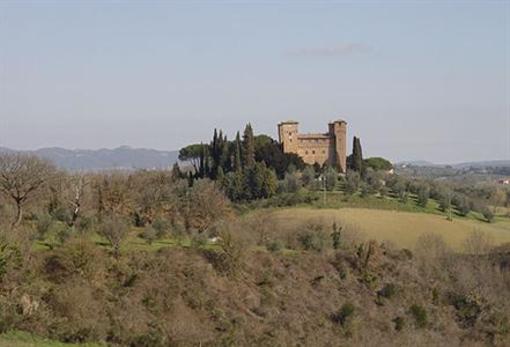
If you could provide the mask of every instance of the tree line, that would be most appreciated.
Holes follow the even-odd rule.
[[[186,173],[190,186],[196,180],[206,178],[217,181],[228,197],[233,201],[251,200],[270,197],[276,193],[278,179],[283,178],[290,166],[300,169],[306,167],[303,161],[298,155],[291,153],[284,153],[279,143],[266,135],[255,136],[251,124],[247,124],[242,135],[238,131],[233,141],[229,141],[223,131],[215,129],[212,140],[208,143],[192,144],[181,149],[179,153],[179,159],[190,163],[194,169]]]

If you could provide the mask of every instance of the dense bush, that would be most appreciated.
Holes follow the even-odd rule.
[[[494,219],[494,214],[490,208],[486,207],[481,211],[485,219],[486,217],[487,222],[492,223]]]
[[[329,239],[323,225],[321,224],[311,223],[307,225],[298,233],[297,238],[301,246],[305,250],[311,250],[319,252],[323,251],[329,243]]]
[[[415,323],[418,328],[425,328],[428,323],[428,317],[427,312],[423,306],[415,304],[414,304],[410,307],[409,311],[412,316],[414,319]]]

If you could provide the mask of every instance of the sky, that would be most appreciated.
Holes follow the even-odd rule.
[[[231,138],[250,121],[256,133],[264,133],[277,138],[276,123],[285,120],[300,121],[300,132],[326,132],[329,121],[342,118],[348,122],[349,149],[354,135],[360,137],[365,156],[383,156],[394,161],[426,160],[438,163],[504,159],[510,159],[510,1],[373,1],[369,2],[241,1],[174,2],[168,1],[0,1],[0,146],[21,149],[52,147],[98,149],[123,145],[169,150],[175,150],[193,142],[210,141],[214,128],[223,129]]]

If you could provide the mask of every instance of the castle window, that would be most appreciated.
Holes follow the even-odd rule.
[[[315,150],[312,150],[312,154],[315,154]]]
[[[325,154],[325,150],[323,150],[322,153]]]
[[[308,151],[305,151],[305,155],[308,155]]]

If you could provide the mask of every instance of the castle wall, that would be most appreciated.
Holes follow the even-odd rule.
[[[336,168],[341,172],[345,172],[346,168],[346,122],[342,121],[338,121],[334,122],[329,125],[329,132],[324,134],[299,134],[297,121],[281,122],[278,126],[279,139],[285,153],[295,153],[299,155],[305,163],[312,165],[316,163],[322,166],[326,163],[331,166]]]

